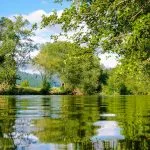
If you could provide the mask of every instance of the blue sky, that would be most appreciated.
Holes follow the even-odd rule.
[[[53,0],[0,0],[0,16],[9,16],[15,14],[27,14],[34,11],[39,10],[44,10],[45,12],[49,12],[55,9],[56,10],[61,10],[67,7],[69,7],[70,3],[68,2],[63,2],[63,5],[56,3],[53,2]]]
[[[6,17],[13,18],[13,16],[18,15],[22,15],[22,16],[33,24],[34,23],[38,23],[39,27],[42,20],[42,16],[44,15],[49,16],[52,11],[55,9],[60,16],[64,9],[70,6],[71,2],[64,0],[62,4],[58,3],[55,3],[54,0],[0,0],[0,17],[4,16]],[[59,34],[61,31],[61,27],[57,25],[55,27],[43,29],[39,29],[36,31],[35,32],[36,35],[33,40],[38,43],[42,43],[49,42],[50,40],[50,35],[55,34]]]

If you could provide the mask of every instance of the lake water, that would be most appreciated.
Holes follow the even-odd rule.
[[[108,96],[104,97],[96,96],[0,96],[0,150],[38,150],[113,150],[148,150],[150,147],[150,96]]]

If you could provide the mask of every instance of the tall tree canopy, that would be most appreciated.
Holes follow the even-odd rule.
[[[5,83],[9,84],[10,85],[15,85],[17,76],[16,77],[16,72],[19,66],[26,62],[28,60],[30,56],[29,53],[36,48],[36,45],[33,44],[33,42],[30,37],[33,35],[33,30],[35,29],[35,25],[31,26],[27,20],[25,20],[20,16],[16,17],[15,16],[12,20],[4,17],[0,18],[0,84]]]
[[[126,80],[135,80],[134,82],[140,85],[145,83],[145,78],[148,82],[150,79],[150,33],[150,1],[148,0],[89,0],[91,1],[83,0],[76,1],[76,0],[72,3],[71,7],[64,10],[61,17],[56,15],[58,14],[55,12],[51,15],[47,17],[43,17],[43,26],[50,26],[54,24],[60,24],[64,32],[75,31],[75,34],[73,35],[73,39],[80,44],[86,43],[87,46],[96,50],[99,48],[102,49],[102,52],[110,52],[117,53],[120,57],[120,65],[117,70],[119,76],[121,75],[123,79],[126,78]]]
[[[63,42],[57,41],[59,42],[52,43],[48,43],[42,46],[41,50],[39,54],[35,59],[36,64],[38,64],[43,67],[43,68],[46,72],[47,73],[51,75],[54,74],[59,74],[62,81],[63,82],[65,83],[65,87],[72,91],[78,88],[81,89],[82,92],[87,93],[91,93],[96,92],[99,83],[98,82],[99,77],[100,73],[100,65],[99,58],[95,55],[93,54],[93,50],[86,48],[82,48],[76,44],[67,42]]]
[[[61,24],[63,31],[68,32],[66,31],[74,30],[79,31],[78,34],[75,34],[75,40],[81,43],[85,43],[90,46],[101,47],[106,51],[112,51],[116,52],[121,55],[127,54],[127,50],[126,46],[131,45],[133,41],[129,44],[130,39],[135,40],[133,39],[137,38],[141,41],[144,37],[145,42],[141,44],[148,44],[149,30],[149,24],[150,26],[149,19],[150,16],[149,11],[150,5],[150,1],[146,0],[108,0],[91,0],[91,4],[86,0],[80,0],[79,6],[74,2],[70,8],[64,10],[61,17],[57,16],[57,13],[54,13],[48,17],[43,17],[43,26],[51,25],[56,24]],[[82,32],[82,29],[87,25],[87,32]],[[139,44],[137,40],[138,46],[140,46]]]

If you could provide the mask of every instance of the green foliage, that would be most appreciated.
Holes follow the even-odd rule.
[[[80,44],[86,44],[89,48],[93,48],[97,51],[97,48],[101,48],[103,52],[114,52],[119,55],[120,59],[120,65],[117,69],[116,78],[114,74],[109,80],[110,83],[114,82],[111,88],[116,88],[117,94],[120,87],[124,92],[122,93],[129,93],[125,89],[125,87],[128,87],[130,92],[134,94],[148,93],[149,88],[150,76],[150,40],[150,20],[149,22],[150,14],[149,12],[150,8],[150,1],[146,0],[131,0],[133,1],[125,0],[126,1],[118,0],[95,0],[91,1],[82,0],[73,2],[70,8],[65,9],[60,18],[55,11],[52,15],[43,17],[43,27],[56,24],[61,24],[63,31],[66,33],[70,31],[76,31],[72,38],[76,42]],[[118,82],[117,87],[115,82],[119,80],[119,79],[124,81],[125,78],[125,83]],[[122,76],[122,78],[119,77]]]
[[[34,61],[50,74],[59,74],[61,79],[65,84],[65,89],[68,91],[72,91],[77,88],[79,88],[83,93],[87,93],[89,94],[95,92],[97,88],[98,84],[98,80],[100,73],[100,67],[99,58],[95,55],[94,54],[92,49],[84,48],[82,48],[76,44],[67,42],[56,42],[54,43],[48,43],[42,46],[41,51]]]
[[[149,94],[150,89],[150,85],[149,78],[147,74],[143,74],[143,72],[137,73],[135,73],[139,71],[137,70],[134,72],[131,71],[125,67],[125,64],[122,68],[122,65],[118,65],[117,67],[110,72],[109,77],[107,81],[107,85],[104,85],[103,88],[103,92],[107,94],[119,94],[124,95],[129,94],[133,94],[135,95],[140,94],[144,95]],[[139,67],[140,69],[140,66]]]
[[[13,92],[12,94],[14,95],[18,94],[16,95],[41,95],[42,94],[40,90],[41,90],[41,88],[29,87],[23,87],[17,86]],[[7,94],[7,93],[6,92],[6,94]],[[8,94],[9,94],[9,93],[8,92]]]
[[[4,91],[8,91],[10,88],[10,87],[7,83],[4,83],[0,84],[0,94],[4,94],[6,92]]]
[[[22,20],[24,19],[20,16],[16,17],[15,16],[13,21],[9,19],[4,17],[0,18],[0,84],[6,83],[12,86],[13,87],[16,83],[16,79],[18,78],[16,74],[18,67],[19,66],[25,63],[29,58],[29,52],[35,49],[36,47],[30,38],[30,36],[34,34],[32,33],[35,26],[31,27],[30,29],[29,24],[30,23],[26,20]]]
[[[40,94],[49,94],[50,89],[51,85],[50,84],[45,77],[43,80],[42,87],[40,92],[42,93]]]
[[[21,82],[21,87],[29,87],[30,85],[28,80],[25,80]]]
[[[101,68],[102,68],[101,71],[98,82],[99,83],[97,89],[98,91],[102,92],[103,90],[103,86],[108,84],[107,83],[107,82],[109,75],[110,70],[105,69],[102,65]]]

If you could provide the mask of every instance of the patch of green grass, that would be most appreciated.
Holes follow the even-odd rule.
[[[41,94],[40,89],[41,91],[41,88],[29,87],[23,87],[17,86],[15,92],[16,90],[15,94],[25,95],[29,94],[27,95],[31,94],[32,95],[37,95]]]
[[[0,95],[45,95],[41,92],[41,88],[33,87],[22,87],[18,85],[17,86],[11,89],[12,90],[7,90],[2,93],[0,93]],[[53,95],[62,95],[71,94],[67,92],[60,87],[52,87],[49,92],[48,94]]]

